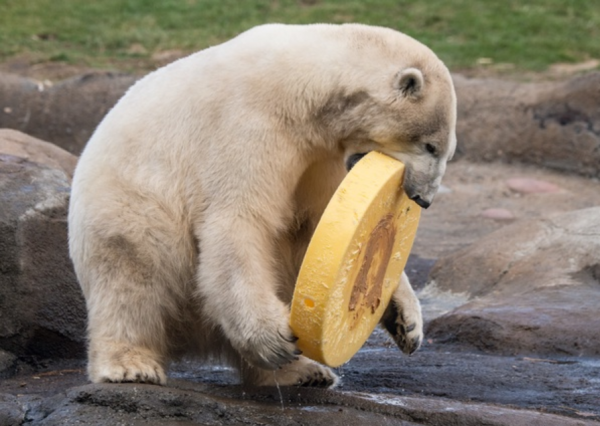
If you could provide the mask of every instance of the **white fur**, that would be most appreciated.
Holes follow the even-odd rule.
[[[336,380],[333,372],[293,353],[297,349],[288,323],[288,305],[303,254],[326,203],[345,174],[344,160],[353,153],[379,150],[407,163],[406,190],[430,201],[455,147],[456,100],[449,72],[429,49],[408,36],[388,29],[358,25],[318,25],[302,26],[264,25],[244,33],[230,41],[184,58],[141,79],[114,107],[99,126],[83,152],[74,176],[69,217],[70,253],[86,299],[89,316],[89,374],[92,381],[144,381],[164,384],[167,361],[184,354],[221,357],[239,367],[247,380],[259,384],[272,384],[270,370],[286,366],[279,374],[285,384],[317,382],[328,385]],[[402,70],[415,69],[423,76],[416,86],[409,83],[406,91],[395,88]],[[418,300],[411,298],[406,310],[414,321],[421,321]],[[436,156],[426,152],[425,143],[436,144]]]

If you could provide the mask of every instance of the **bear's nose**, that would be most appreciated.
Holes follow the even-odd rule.
[[[427,209],[431,204],[432,203],[423,199],[422,199],[420,195],[416,195],[410,198],[412,200],[421,207],[425,209]]]
[[[359,153],[351,155],[347,160],[346,163],[346,167],[347,171],[350,171],[356,164],[356,163],[366,155],[366,153]]]

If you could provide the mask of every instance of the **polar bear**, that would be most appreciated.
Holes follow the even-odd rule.
[[[406,163],[404,190],[422,207],[430,205],[455,146],[456,97],[449,71],[430,49],[408,36],[390,29],[355,24],[294,26],[271,24],[253,28],[229,41],[184,58],[154,72],[137,82],[104,118],[83,151],[74,175],[69,214],[69,251],[86,300],[88,315],[88,374],[91,382],[142,382],[165,384],[168,361],[190,354],[225,361],[239,369],[243,382],[255,385],[288,385],[333,386],[338,379],[330,369],[301,356],[289,325],[289,305],[303,254],[324,208],[353,161],[360,155],[375,149]],[[400,285],[381,322],[407,354],[421,345],[422,323],[419,303],[403,273]]]

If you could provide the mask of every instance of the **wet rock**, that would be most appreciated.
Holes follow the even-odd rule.
[[[523,221],[500,229],[468,247],[437,262],[432,271],[430,285],[439,292],[463,296],[468,302],[430,322],[426,336],[440,342],[464,344],[478,349],[501,354],[527,354],[593,356],[600,355],[600,318],[597,314],[597,307],[600,300],[600,206],[534,220]]]
[[[342,425],[374,425],[395,424],[405,426],[417,425],[415,423],[398,419],[390,424],[388,416],[351,407],[329,407],[317,402],[303,405],[289,403],[288,398],[283,408],[276,391],[268,395],[267,401],[256,402],[249,396],[243,400],[210,395],[189,385],[183,389],[134,384],[116,385],[89,385],[69,390],[64,398],[51,407],[47,404],[41,422],[32,421],[32,425],[58,425],[62,426],[80,424],[82,419],[94,425],[137,424],[165,424],[264,425],[331,424],[331,426]],[[35,408],[30,414],[35,414]]]
[[[167,424],[270,425],[277,426],[305,424],[340,426],[367,425],[389,425],[410,426],[420,424],[435,426],[457,425],[466,426],[492,425],[501,426],[569,426],[593,424],[580,420],[532,411],[511,409],[482,404],[465,403],[425,398],[299,389],[294,387],[277,389],[272,388],[243,390],[239,387],[216,388],[185,382],[179,382],[168,388],[148,385],[130,384],[115,385],[111,384],[88,385],[71,389],[66,394],[30,406],[27,416],[28,425],[68,425],[81,424],[81,420],[98,426],[121,424]]]
[[[533,83],[526,84],[508,81],[473,79],[454,76],[458,100],[458,116],[457,131],[459,155],[474,160],[512,160],[529,162],[579,174],[600,177],[600,107],[598,101],[600,97],[600,73],[591,73],[561,82]]]
[[[84,356],[85,305],[68,255],[67,234],[67,213],[70,185],[70,179],[63,170],[28,161],[23,158],[0,153],[0,348],[24,359],[32,358],[79,357]]]
[[[72,78],[50,86],[44,83],[10,74],[0,73],[0,128],[9,128],[18,130],[38,138],[52,142],[73,154],[78,156],[97,125],[113,105],[136,80],[135,76],[102,72],[91,72],[84,75]]]
[[[52,144],[35,138],[18,131],[10,129],[0,129],[0,153],[23,158],[29,161],[46,165],[53,168],[61,170],[71,179],[77,162],[77,157]]]

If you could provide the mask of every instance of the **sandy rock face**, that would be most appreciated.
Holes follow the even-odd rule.
[[[85,306],[68,254],[67,235],[67,213],[70,185],[70,178],[63,170],[28,161],[21,157],[0,153],[0,349],[21,357],[71,358],[84,356]]]
[[[600,73],[590,73],[567,81],[526,84],[500,80],[468,79],[458,75],[453,75],[458,98],[458,113],[457,134],[459,142],[458,155],[474,161],[512,160],[523,161],[583,175],[600,177]],[[13,128],[54,143],[76,155],[80,153],[97,125],[108,111],[136,80],[134,76],[94,72],[52,85],[0,72],[0,127]]]
[[[525,161],[579,174],[600,177],[600,73],[591,73],[567,81],[531,84],[494,80],[466,79],[460,76],[454,76],[458,100],[458,113],[457,134],[459,142],[459,154],[469,159],[490,161],[500,159]]]
[[[463,296],[468,302],[450,312],[430,321],[427,336],[441,341],[462,343],[484,350],[503,354],[526,353],[545,355],[562,355],[591,356],[600,354],[600,318],[597,313],[600,296],[600,206],[534,220],[526,220],[500,229],[463,250],[439,260],[432,271],[430,285],[440,291]]]
[[[52,144],[35,138],[18,131],[10,129],[0,129],[0,153],[19,157],[29,161],[45,165],[57,169],[62,170],[71,180],[77,161],[77,157]]]
[[[9,74],[0,73],[0,128],[10,128],[22,131],[35,137],[50,141],[73,154],[78,155],[85,145],[99,122],[114,104],[135,81],[136,77],[109,73],[95,72],[69,79],[53,85]]]

